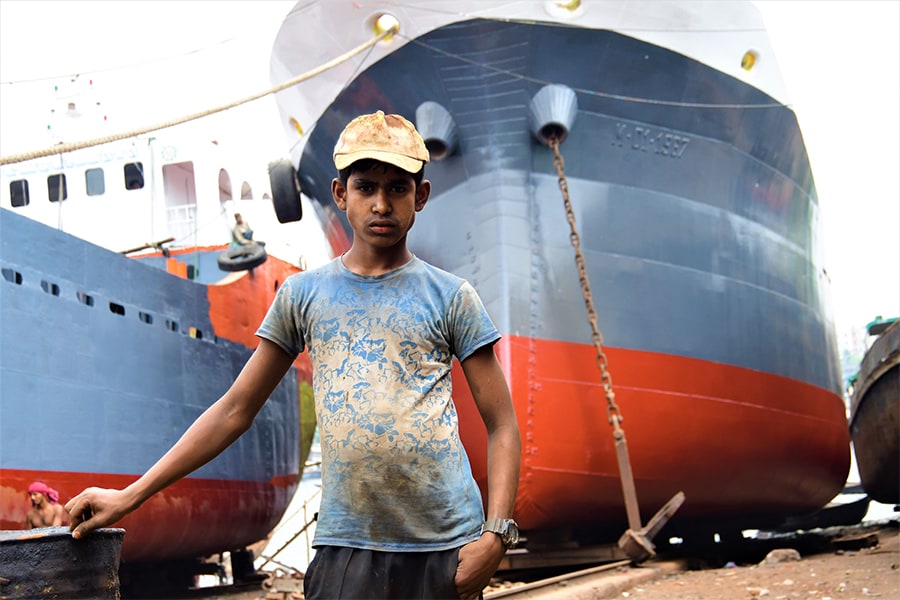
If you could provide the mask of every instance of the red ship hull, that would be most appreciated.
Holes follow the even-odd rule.
[[[642,517],[648,519],[679,490],[687,497],[673,521],[714,523],[737,519],[746,525],[819,509],[839,492],[849,467],[849,438],[842,401],[836,394],[792,379],[711,362],[648,352],[610,348],[605,350],[627,441]],[[546,530],[575,524],[626,527],[626,517],[613,440],[593,346],[508,336],[497,347],[507,373],[523,439],[522,470],[515,514],[523,530]],[[486,437],[460,371],[454,381],[461,433],[482,491],[486,493]]]
[[[262,482],[217,480],[193,478],[183,479],[157,494],[139,509],[114,525],[126,529],[122,550],[122,561],[127,562],[156,561],[167,558],[200,557],[233,548],[238,548],[265,537],[276,525],[296,489],[300,474],[276,481]],[[10,490],[27,490],[28,485],[35,480],[51,480],[63,499],[71,498],[88,486],[121,489],[136,480],[137,476],[68,472],[56,472],[17,470],[4,470],[2,474],[3,486]],[[0,529],[22,529],[27,501],[21,501],[3,511],[4,515],[23,514],[19,522],[6,518],[0,522]],[[3,498],[28,498],[24,492],[11,492]]]

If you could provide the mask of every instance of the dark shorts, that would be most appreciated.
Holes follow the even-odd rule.
[[[304,594],[306,600],[367,599],[386,599],[407,600],[460,598],[454,582],[457,569],[459,549],[430,552],[385,552],[333,546],[325,546],[317,549],[315,557],[308,567],[304,579]]]

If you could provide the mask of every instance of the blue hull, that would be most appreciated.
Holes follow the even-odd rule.
[[[20,528],[24,522],[29,478],[41,478],[60,491],[63,502],[88,485],[125,485],[148,469],[179,438],[196,417],[225,392],[253,351],[242,342],[217,336],[212,320],[208,286],[175,276],[147,264],[113,253],[3,209],[0,213],[0,323],[0,394],[3,417],[0,421],[0,471],[4,474],[2,528]],[[158,560],[199,556],[245,546],[265,537],[283,514],[301,476],[298,374],[293,367],[263,408],[250,431],[215,460],[196,471],[180,485],[136,512],[123,547],[124,559]],[[169,542],[157,538],[159,528],[174,535]]]

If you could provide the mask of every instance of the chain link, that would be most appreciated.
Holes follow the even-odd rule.
[[[596,363],[600,371],[600,378],[608,405],[607,413],[610,424],[617,430],[619,425],[624,420],[616,403],[606,356],[603,351],[603,340],[597,324],[597,316],[594,306],[590,285],[585,266],[585,259],[581,249],[581,240],[576,228],[576,221],[569,194],[567,179],[564,172],[564,161],[559,149],[560,142],[558,138],[552,137],[548,142],[554,153],[553,163],[558,175],[558,183],[562,194],[566,215],[566,219],[570,227],[570,242],[575,251],[575,261],[586,310],[587,318],[591,328],[591,339],[596,351]]]

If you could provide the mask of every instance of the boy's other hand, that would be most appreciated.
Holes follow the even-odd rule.
[[[459,552],[459,561],[455,581],[460,597],[464,600],[477,599],[490,582],[506,551],[498,536],[492,533],[485,533],[481,538],[462,547]]]

